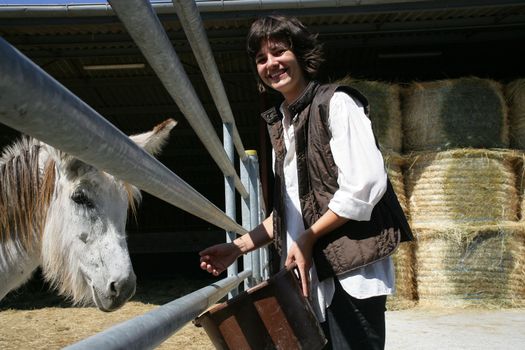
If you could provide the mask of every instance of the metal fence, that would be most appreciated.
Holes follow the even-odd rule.
[[[227,233],[227,240],[231,240],[238,234],[244,234],[261,222],[261,215],[257,155],[244,150],[203,27],[196,5],[192,0],[173,0],[175,8],[200,65],[223,121],[224,146],[220,141],[150,3],[145,0],[109,0],[111,5],[178,106],[225,176],[225,213],[179,177],[133,142],[99,114],[8,43],[0,37],[0,122],[49,144],[123,180],[169,203],[224,229]],[[173,301],[139,317],[132,319],[68,347],[68,349],[142,349],[155,347],[210,306],[230,292],[230,296],[235,295],[237,285],[246,279],[245,286],[251,286],[268,277],[267,252],[256,251],[244,257],[244,271],[238,274],[236,265],[229,269],[227,278]],[[235,222],[235,189],[241,195],[242,226]],[[240,158],[241,177],[237,176],[233,163],[235,148]]]

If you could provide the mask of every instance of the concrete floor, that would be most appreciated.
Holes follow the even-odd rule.
[[[386,345],[386,350],[425,350],[429,349],[452,350],[525,350],[525,309],[489,310],[427,310],[415,308],[401,311],[388,311],[386,315],[387,328]]]

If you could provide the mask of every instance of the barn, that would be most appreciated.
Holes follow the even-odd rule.
[[[323,82],[334,81],[349,75],[358,79],[407,84],[411,82],[474,76],[507,82],[524,75],[525,4],[520,0],[492,1],[302,1],[196,1],[245,148],[257,150],[260,158],[265,200],[271,200],[268,195],[268,145],[259,113],[277,100],[277,96],[258,94],[245,50],[245,36],[251,22],[259,15],[278,12],[297,16],[319,35],[324,44],[326,61],[318,79]],[[179,121],[160,160],[174,172],[219,207],[224,208],[224,182],[222,174],[122,24],[107,4],[31,5],[0,5],[0,35],[126,134],[140,133],[168,117]],[[138,262],[146,259],[150,264],[182,254],[194,253],[211,242],[222,240],[224,235],[219,228],[146,194],[137,219],[128,224],[130,250]],[[177,16],[170,1],[154,1],[153,5],[218,135],[222,135],[221,120]],[[17,136],[17,132],[0,125],[0,142],[2,147]]]
[[[428,0],[315,0],[235,1],[195,0],[245,149],[258,151],[264,201],[267,208],[272,206],[271,189],[272,183],[270,146],[260,113],[280,100],[274,93],[259,94],[245,47],[245,37],[250,25],[258,16],[277,12],[296,16],[319,36],[324,45],[325,61],[318,78],[322,83],[347,79],[393,85],[406,92],[430,82],[457,81],[465,78],[496,82],[503,87],[525,76],[525,5],[522,0],[487,1],[483,0],[438,1]],[[106,2],[86,0],[83,4],[66,1],[56,5],[0,3],[0,36],[25,55],[126,134],[141,133],[169,117],[179,122],[159,160],[219,208],[224,208],[224,176],[119,19]],[[128,243],[137,275],[171,276],[182,273],[177,266],[185,261],[184,269],[195,274],[186,261],[197,261],[195,253],[212,243],[224,240],[224,230],[144,192],[137,219],[128,222]],[[150,1],[218,135],[222,138],[222,120],[171,1]],[[422,177],[418,167],[405,167],[408,158],[414,164],[427,158],[410,158],[412,151],[429,150],[418,146],[422,129],[417,129],[412,144],[399,144],[392,158],[407,178],[400,185]],[[501,148],[515,152],[511,157],[518,159],[522,148],[517,141],[511,146],[507,137],[502,143],[457,144],[462,147]],[[20,134],[0,123],[0,146],[5,146]],[[424,205],[407,204],[407,211],[418,213]],[[439,159],[458,159],[459,152],[452,154],[440,154]],[[516,216],[504,220],[519,222],[522,216],[516,203]],[[483,153],[480,158],[502,159],[506,156]],[[418,187],[414,185],[407,189],[416,198]],[[421,220],[421,233],[431,229]],[[519,202],[521,188],[516,188],[515,203]],[[507,167],[501,176],[516,169]],[[450,147],[436,146],[434,150],[445,150]],[[427,296],[435,296],[435,290],[429,290]]]

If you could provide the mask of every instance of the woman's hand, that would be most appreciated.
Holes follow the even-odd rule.
[[[232,243],[221,243],[223,244],[218,244],[205,249],[199,253],[200,257],[200,265],[201,269],[205,270],[215,276],[217,276],[225,270],[242,254],[241,249],[236,245]]]
[[[298,239],[290,248],[285,265],[287,266],[295,261],[297,264],[299,270],[302,283],[303,294],[308,298],[309,292],[309,271],[312,264],[313,247],[318,238],[331,232],[345,223],[348,219],[340,216],[328,209],[312,226],[301,234]]]
[[[311,234],[310,230],[307,230],[292,244],[289,250],[285,264],[287,266],[294,262],[296,263],[299,271],[302,287],[303,295],[307,298],[309,295],[310,282],[309,277],[309,272],[312,265],[312,258],[313,246],[315,242],[315,237]]]
[[[254,250],[270,242],[273,237],[273,223],[272,215],[271,215],[254,229],[248,233],[237,238],[233,242],[218,244],[205,249],[199,253],[200,257],[200,265],[201,269],[205,270],[214,275],[217,276],[225,270],[241,255]]]

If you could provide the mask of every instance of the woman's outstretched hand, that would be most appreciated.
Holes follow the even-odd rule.
[[[200,257],[200,265],[201,269],[205,270],[215,276],[217,276],[224,271],[242,254],[241,249],[236,245],[232,243],[221,243],[223,244],[218,244],[205,249],[199,253]]]

